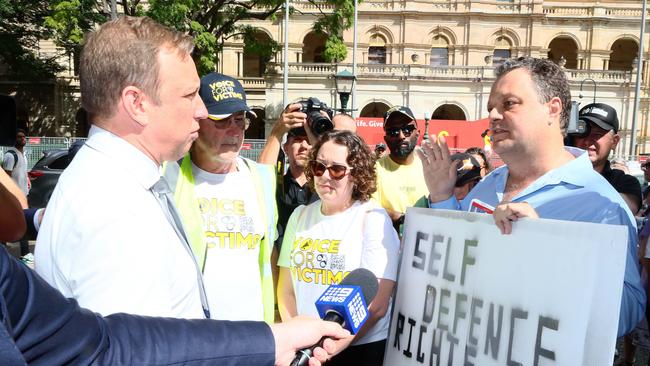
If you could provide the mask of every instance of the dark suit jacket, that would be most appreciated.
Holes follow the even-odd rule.
[[[38,208],[29,208],[23,210],[25,219],[26,220],[27,230],[25,234],[24,238],[28,240],[35,240],[37,236],[37,231],[34,225],[34,217],[35,215],[38,210]]]
[[[274,365],[275,345],[271,329],[263,322],[234,322],[207,320],[188,320],[144,317],[125,314],[115,314],[104,318],[88,310],[79,307],[75,300],[65,298],[56,290],[51,287],[34,272],[9,255],[4,248],[0,248],[0,365],[9,366],[30,364],[47,366],[64,365],[222,365]]]

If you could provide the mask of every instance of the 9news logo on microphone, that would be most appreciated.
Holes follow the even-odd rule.
[[[320,297],[315,304],[321,318],[325,318],[326,315],[333,312],[341,315],[344,319],[343,327],[355,335],[367,319],[369,315],[367,310],[367,306],[360,286],[350,285],[331,285]]]

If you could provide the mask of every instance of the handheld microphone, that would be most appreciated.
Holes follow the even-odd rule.
[[[377,279],[371,271],[363,268],[359,268],[352,271],[343,279],[339,285],[330,285],[315,303],[320,316],[323,320],[336,322],[354,334],[361,328],[369,316],[367,306],[375,296],[378,290],[378,284]],[[314,348],[322,345],[326,337],[323,337],[317,344],[309,348],[299,350],[290,366],[304,366],[308,365],[309,358],[312,357]]]

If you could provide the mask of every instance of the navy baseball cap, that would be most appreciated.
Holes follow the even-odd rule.
[[[603,103],[591,103],[580,109],[579,114],[579,119],[588,122],[590,122],[607,131],[612,130],[617,134],[619,127],[619,122],[616,111],[613,107]]]
[[[411,120],[415,120],[414,114],[413,113],[409,107],[403,106],[394,106],[387,111],[384,116],[384,126],[385,126],[389,119],[399,114],[403,115],[411,119]]]
[[[235,113],[243,111],[248,113],[255,117],[257,116],[248,106],[246,100],[246,94],[243,87],[240,82],[236,79],[219,73],[213,72],[201,78],[199,94],[207,109],[210,118],[215,120],[224,119]]]

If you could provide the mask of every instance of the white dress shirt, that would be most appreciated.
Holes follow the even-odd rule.
[[[204,318],[195,263],[170,224],[150,189],[160,178],[159,166],[134,146],[106,130],[93,126],[88,140],[62,175],[48,204],[37,240],[35,255],[35,269],[42,277],[66,296],[77,299],[80,305],[104,315],[121,312],[143,315],[185,318]]]

